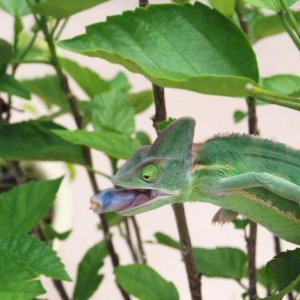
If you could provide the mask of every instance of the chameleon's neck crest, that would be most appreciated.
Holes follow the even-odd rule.
[[[192,146],[192,167],[194,166],[198,153],[200,152],[203,144],[201,143],[193,143]]]

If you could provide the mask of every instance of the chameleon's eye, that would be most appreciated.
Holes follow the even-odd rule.
[[[159,169],[157,165],[153,163],[152,163],[145,165],[141,170],[140,175],[141,179],[146,182],[151,183],[156,181],[159,175]]]

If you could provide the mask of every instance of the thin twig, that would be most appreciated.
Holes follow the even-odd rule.
[[[82,116],[77,105],[77,100],[70,90],[67,77],[64,74],[57,55],[56,50],[53,39],[50,35],[48,30],[46,18],[42,15],[39,19],[35,17],[44,35],[50,51],[51,57],[51,62],[53,66],[56,71],[62,90],[70,106],[74,120],[78,129],[83,129],[83,121]],[[109,227],[107,220],[105,216],[101,214],[99,217],[102,224],[102,228],[107,247],[113,266],[116,267],[119,265],[119,259],[117,254],[116,254],[112,240],[112,236],[110,232]],[[99,189],[96,179],[95,175],[93,172],[86,170],[94,193],[98,193]],[[85,159],[88,165],[93,169],[93,166],[90,149],[85,146],[84,153]],[[117,284],[124,299],[129,300],[130,298],[128,294]]]
[[[140,259],[143,263],[147,263],[147,261],[145,251],[144,249],[142,240],[139,225],[138,227],[138,223],[135,217],[136,216],[131,216],[130,218],[132,222],[135,233],[137,239],[137,243],[139,252]]]
[[[55,40],[58,40],[60,36],[65,28],[65,27],[67,24],[69,20],[69,18],[66,18],[63,22],[62,26],[61,27],[55,37]]]
[[[139,257],[142,257],[141,252],[138,257],[137,252],[134,246],[133,245],[132,238],[130,232],[130,226],[128,221],[129,219],[129,217],[125,217],[123,222],[125,225],[125,233],[121,231],[121,236],[125,239],[130,251],[134,262],[139,262]],[[118,168],[117,166],[118,160],[114,158],[110,158],[110,161],[113,174],[114,174],[117,172]],[[141,241],[140,232],[135,230],[136,238],[138,242],[138,250],[140,251],[140,247],[142,247],[143,246],[139,245],[139,239],[141,243]],[[119,229],[122,230],[122,229],[121,225]]]
[[[139,262],[138,256],[132,242],[131,233],[130,229],[129,222],[128,223],[129,218],[125,218],[124,220],[125,230],[125,239],[130,249],[131,254],[134,262],[137,263]]]

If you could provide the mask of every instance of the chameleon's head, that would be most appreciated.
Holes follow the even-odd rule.
[[[91,198],[91,205],[96,213],[103,213],[111,211],[115,211],[124,215],[131,215],[147,211],[169,203],[173,203],[187,184],[189,177],[189,172],[192,165],[192,146],[195,123],[193,119],[189,118],[181,118],[168,126],[158,137],[152,146],[145,146],[137,149],[129,159],[118,171],[112,178],[112,182],[122,188],[118,189],[107,189],[96,195]]]

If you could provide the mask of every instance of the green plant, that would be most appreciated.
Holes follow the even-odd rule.
[[[85,169],[93,191],[86,192],[88,197],[99,192],[98,178],[111,176],[94,168],[91,158],[91,149],[103,152],[110,160],[112,173],[116,173],[119,160],[128,158],[138,146],[151,144],[148,135],[135,127],[135,117],[154,103],[155,107],[154,125],[158,132],[168,125],[163,87],[179,88],[207,94],[246,98],[248,111],[235,111],[234,121],[238,122],[248,116],[250,134],[258,134],[256,105],[270,103],[300,111],[300,99],[299,76],[282,74],[261,79],[252,44],[266,37],[286,31],[295,45],[300,50],[299,12],[294,12],[289,8],[296,0],[209,0],[213,10],[199,1],[192,5],[185,1],[176,1],[172,4],[150,5],[147,0],[138,2],[141,8],[108,18],[105,22],[88,26],[85,34],[63,41],[59,41],[62,32],[74,14],[103,3],[105,0],[0,0],[0,7],[14,19],[12,42],[0,38],[0,255],[0,299],[32,299],[45,293],[38,276],[45,275],[52,279],[62,299],[69,299],[62,282],[70,278],[51,246],[54,239],[66,239],[69,234],[56,232],[44,218],[54,201],[62,179],[33,181],[20,163],[27,160],[40,161],[63,161],[73,174],[72,164],[80,165]],[[298,298],[300,280],[299,249],[280,253],[280,242],[276,237],[277,257],[258,270],[255,264],[256,224],[248,220],[235,220],[236,229],[244,231],[247,244],[247,253],[239,249],[227,247],[208,249],[192,247],[183,204],[173,205],[180,238],[180,242],[159,231],[155,236],[155,242],[181,251],[186,267],[192,298],[201,300],[200,276],[228,278],[235,281],[244,288],[243,297],[253,300],[257,298],[256,285],[257,281],[265,287],[267,300],[282,299],[287,293],[290,300]],[[135,217],[125,217],[112,213],[100,216],[100,228],[104,235],[104,239],[88,250],[79,265],[72,299],[89,299],[102,282],[103,275],[98,275],[104,261],[109,255],[115,271],[116,282],[124,299],[130,299],[130,294],[142,300],[163,299],[180,299],[173,283],[168,282],[148,265],[143,247],[144,242]],[[148,90],[133,94],[127,77],[121,72],[110,80],[68,58],[59,55],[59,47],[122,65],[130,71],[141,74],[153,82],[153,91]],[[121,249],[115,249],[110,226],[117,226],[128,245],[134,264],[120,267],[119,256]],[[46,64],[51,72],[35,78],[19,78],[17,71],[24,64]],[[56,119],[64,114],[73,117],[77,130],[71,130],[60,125]],[[46,113],[41,114],[29,101],[34,94],[45,104]],[[85,101],[74,94],[69,85],[70,78],[84,91]],[[18,113],[17,105],[22,105],[27,115],[22,122],[13,122],[12,116]],[[23,25],[24,16],[31,16],[31,28]],[[133,243],[130,233],[132,227],[138,244]],[[265,9],[271,10],[270,14],[264,14]],[[93,127],[92,131],[86,130],[89,125]],[[244,285],[248,275],[249,285]],[[210,105],[218,105],[216,100]]]

